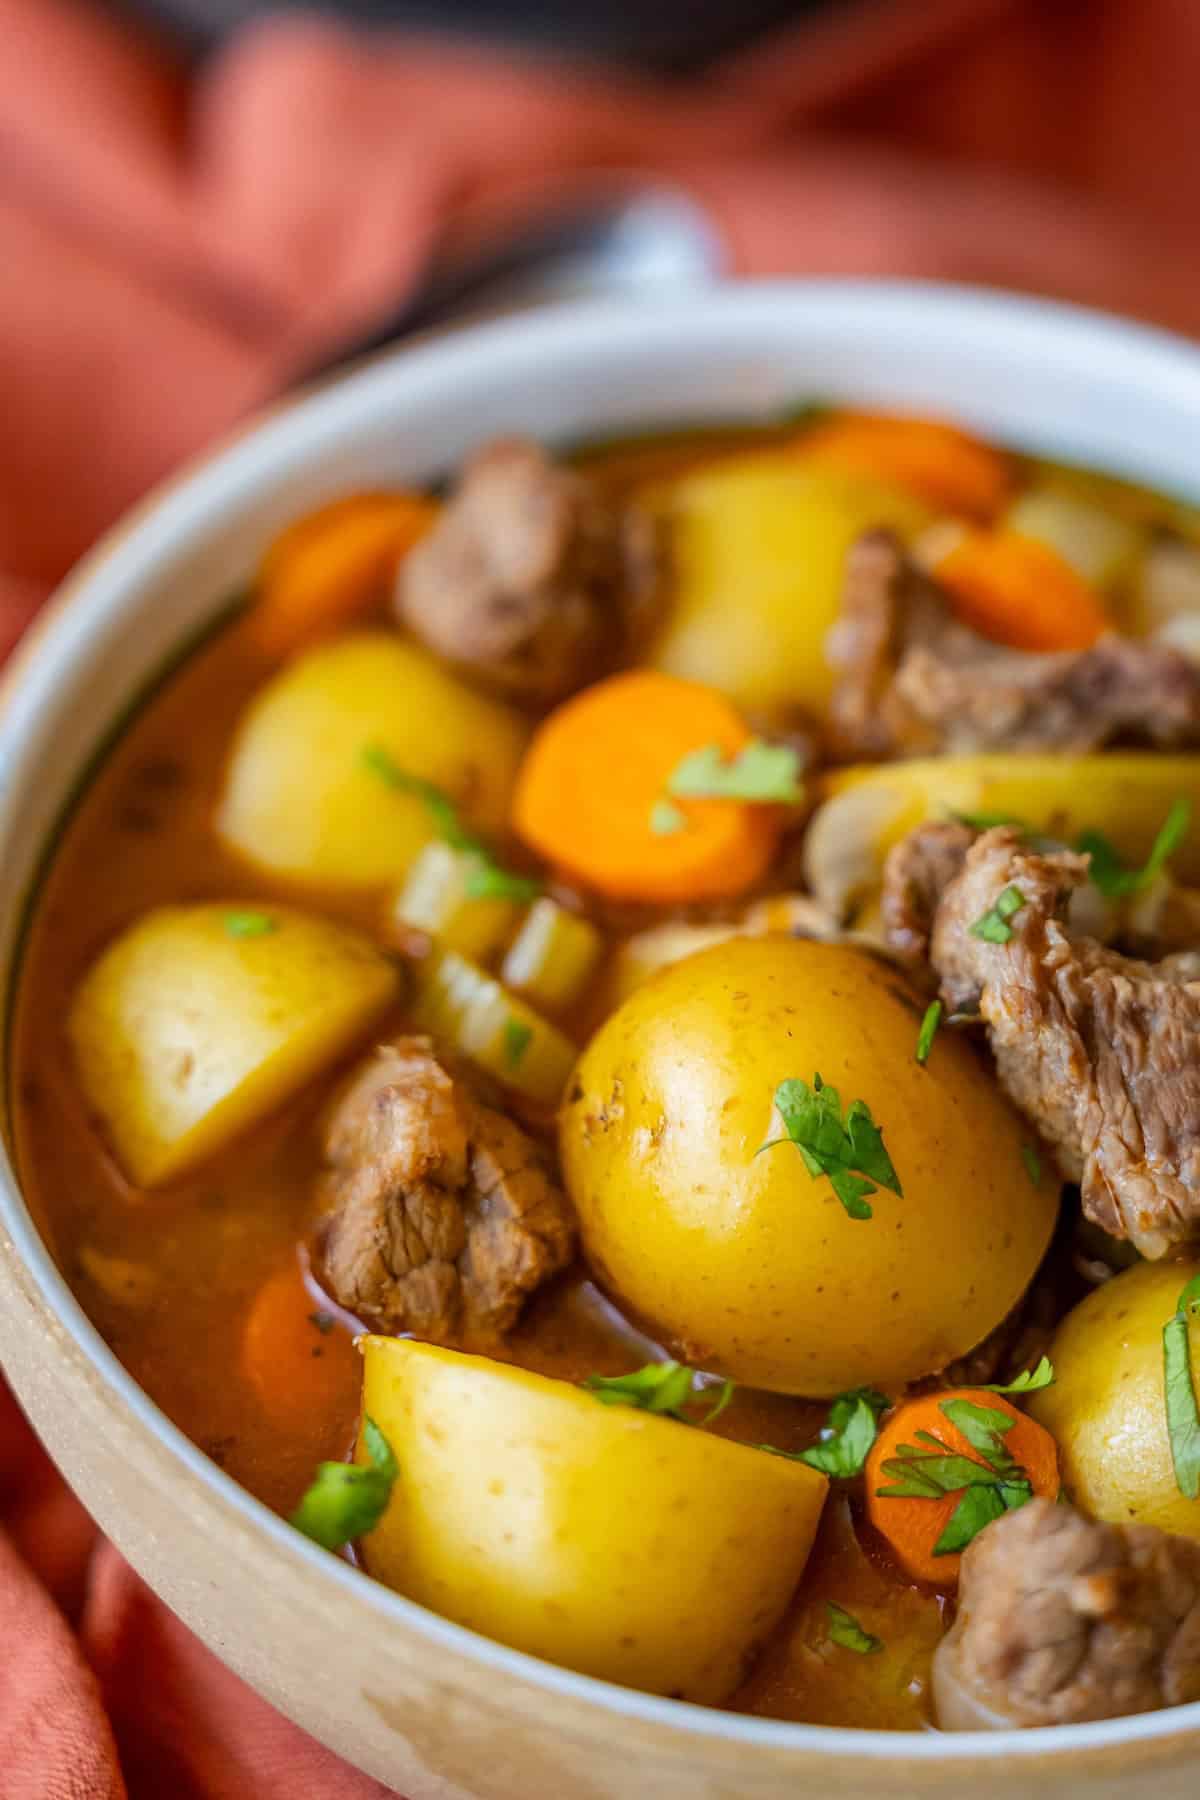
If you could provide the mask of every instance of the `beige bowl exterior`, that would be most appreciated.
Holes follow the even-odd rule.
[[[156,497],[88,559],[9,671],[0,712],[0,974],[11,987],[25,906],[54,826],[94,752],[132,701],[251,571],[265,543],[286,519],[349,487],[429,476],[489,432],[524,428],[558,441],[656,422],[763,416],[810,395],[956,415],[999,435],[1105,464],[1176,490],[1200,490],[1200,354],[1179,342],[1079,312],[968,292],[906,286],[811,283],[736,289],[639,310],[588,308],[485,327],[390,358],[270,421]],[[1057,1800],[1193,1800],[1200,1774],[1200,1706],[1062,1731],[952,1737],[837,1731],[744,1719],[631,1694],[506,1651],[401,1600],[310,1545],[251,1499],[180,1435],[133,1384],[78,1309],[24,1207],[8,1160],[0,1168],[0,1357],[10,1382],[61,1470],[133,1566],[220,1657],[301,1726],[412,1800],[783,1800],[1011,1799],[1051,1787]]]

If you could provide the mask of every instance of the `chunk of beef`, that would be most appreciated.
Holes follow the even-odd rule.
[[[386,1332],[410,1332],[432,1341],[466,1343],[493,1339],[513,1324],[529,1294],[570,1260],[575,1237],[569,1207],[535,1143],[510,1119],[479,1100],[438,1061],[428,1040],[414,1037],[377,1050],[354,1074],[329,1117],[324,1144],[327,1168],[319,1183],[321,1257],[325,1279],[336,1300],[367,1323]]]
[[[1200,1700],[1200,1543],[1145,1526],[1117,1526],[1091,1521],[1070,1507],[1037,1498],[986,1527],[963,1554],[957,1618],[934,1658],[934,1697],[943,1729],[1030,1727],[1116,1717]]]
[[[983,833],[967,853],[963,869],[945,890],[934,920],[929,955],[949,1009],[978,1012],[987,1027],[1001,1083],[1055,1151],[1063,1176],[1080,1184],[1084,1213],[1113,1237],[1130,1239],[1143,1255],[1155,1259],[1200,1238],[1200,954],[1191,951],[1150,964],[1123,956],[1086,937],[1073,938],[1063,923],[1069,897],[1087,878],[1087,858],[1069,852],[1039,853],[1008,828]],[[1019,908],[991,928],[994,942],[972,930],[1010,889],[1020,896]]]
[[[951,821],[928,821],[914,830],[892,848],[885,860],[881,901],[881,916],[887,943],[904,961],[920,966],[926,962],[934,917],[942,894],[961,870],[976,833],[970,826]]]
[[[839,677],[830,707],[830,744],[837,755],[861,757],[1012,750],[1091,750],[1115,740],[1184,748],[1200,744],[1200,669],[1174,648],[1107,634],[1090,650],[1043,654],[1014,650],[995,644],[956,620],[945,592],[910,560],[892,534],[876,530],[860,538],[849,554],[840,617],[830,633],[826,655]]]
[[[551,461],[534,442],[516,439],[495,442],[470,459],[438,523],[401,563],[394,601],[399,620],[437,654],[498,692],[540,704],[557,700],[600,672],[620,651],[653,585],[655,557],[651,524],[636,508],[611,505],[589,476]]]

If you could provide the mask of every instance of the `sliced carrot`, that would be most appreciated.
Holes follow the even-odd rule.
[[[971,532],[958,541],[934,566],[938,581],[948,590],[959,618],[983,635],[1014,648],[1043,652],[1086,649],[1106,630],[1107,620],[1099,596],[1068,562],[1045,544],[1008,530]]]
[[[751,732],[733,706],[715,690],[657,672],[639,669],[598,683],[557,709],[538,729],[519,773],[514,801],[514,824],[519,835],[554,866],[582,884],[615,898],[665,903],[736,895],[755,883],[767,870],[779,837],[782,816],[779,808],[726,799],[668,799],[668,781],[684,757],[713,745],[728,760],[751,740]]]
[[[803,457],[832,463],[874,476],[910,490],[937,509],[981,519],[993,518],[1005,503],[1012,485],[1012,465],[1006,455],[951,425],[932,420],[845,413],[807,432],[797,442]]]
[[[900,1406],[885,1418],[865,1468],[868,1517],[903,1570],[914,1579],[942,1589],[952,1588],[957,1582],[961,1558],[959,1553],[934,1555],[934,1548],[961,1501],[964,1489],[937,1497],[892,1497],[879,1491],[896,1483],[896,1476],[883,1465],[897,1459],[902,1445],[937,1454],[918,1434],[924,1433],[946,1447],[947,1451],[987,1467],[985,1459],[942,1410],[947,1402],[961,1400],[991,1411],[1003,1412],[1015,1422],[1002,1436],[1003,1445],[1032,1485],[1035,1494],[1055,1499],[1060,1489],[1057,1447],[1051,1435],[1003,1396],[984,1389],[958,1389],[925,1394]]]
[[[358,1362],[351,1335],[333,1318],[321,1312],[305,1284],[298,1263],[291,1262],[268,1278],[253,1298],[243,1329],[241,1362],[243,1373],[271,1417],[282,1424],[303,1422],[330,1415],[347,1403],[356,1390],[359,1377]]]
[[[400,557],[423,535],[437,515],[436,503],[421,495],[406,493],[365,493],[334,502],[298,521],[278,538],[267,553],[260,573],[256,620],[258,639],[267,654],[284,654],[358,618],[383,601]]]

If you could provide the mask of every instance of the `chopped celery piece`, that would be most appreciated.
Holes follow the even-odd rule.
[[[416,991],[410,1017],[416,1027],[450,1046],[502,1082],[538,1102],[553,1105],[558,1103],[577,1055],[576,1047],[562,1032],[477,965],[453,950],[437,950],[417,965]]]
[[[1086,581],[1102,591],[1122,582],[1132,571],[1145,538],[1142,528],[1091,500],[1049,489],[1031,488],[1019,496],[1010,507],[1005,523],[1013,532],[1035,540],[1054,551]]]
[[[433,936],[441,946],[483,963],[497,951],[514,931],[520,908],[512,898],[479,896],[471,893],[471,876],[479,861],[471,853],[437,840],[426,845],[412,864],[407,880],[389,903],[389,918],[394,927],[415,929]]]
[[[596,967],[603,947],[599,932],[585,919],[572,913],[548,897],[541,897],[533,903],[504,959],[500,972],[506,985],[550,1013],[565,1011],[580,997]]]

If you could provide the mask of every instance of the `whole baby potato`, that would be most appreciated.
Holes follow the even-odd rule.
[[[579,1387],[481,1358],[397,1338],[366,1338],[363,1408],[387,1438],[401,1470],[384,1517],[362,1544],[369,1573],[441,1615],[564,1666],[648,1691],[719,1704],[739,1685],[751,1652],[778,1622],[802,1574],[825,1500],[827,1478],[804,1466],[626,1406],[606,1406]]]
[[[1183,1287],[1200,1269],[1200,1263],[1140,1263],[1105,1283],[1076,1306],[1059,1325],[1049,1352],[1055,1371],[1055,1385],[1029,1398],[1029,1410],[1057,1438],[1064,1485],[1073,1500],[1094,1517],[1116,1524],[1145,1524],[1200,1539],[1200,1502],[1186,1498],[1177,1485],[1169,1443],[1164,1387],[1163,1326],[1174,1316]],[[1200,1318],[1191,1312],[1187,1327],[1193,1372],[1200,1374]]]
[[[1023,1126],[970,1046],[950,1030],[938,1032],[924,1067],[914,1058],[924,1004],[888,964],[853,948],[778,937],[729,941],[673,965],[642,986],[596,1033],[569,1083],[560,1127],[563,1164],[588,1256],[604,1285],[642,1322],[692,1363],[760,1388],[822,1397],[870,1382],[894,1391],[970,1350],[1000,1322],[1025,1290],[1051,1237],[1057,1210],[1057,1183],[1044,1173],[1035,1186],[1023,1155]],[[839,1092],[843,1113],[854,1100],[867,1104],[902,1187],[902,1197],[881,1187],[870,1198],[871,1218],[852,1218],[825,1174],[811,1175],[796,1145],[784,1140],[773,1102],[779,1083],[818,1076]]]

